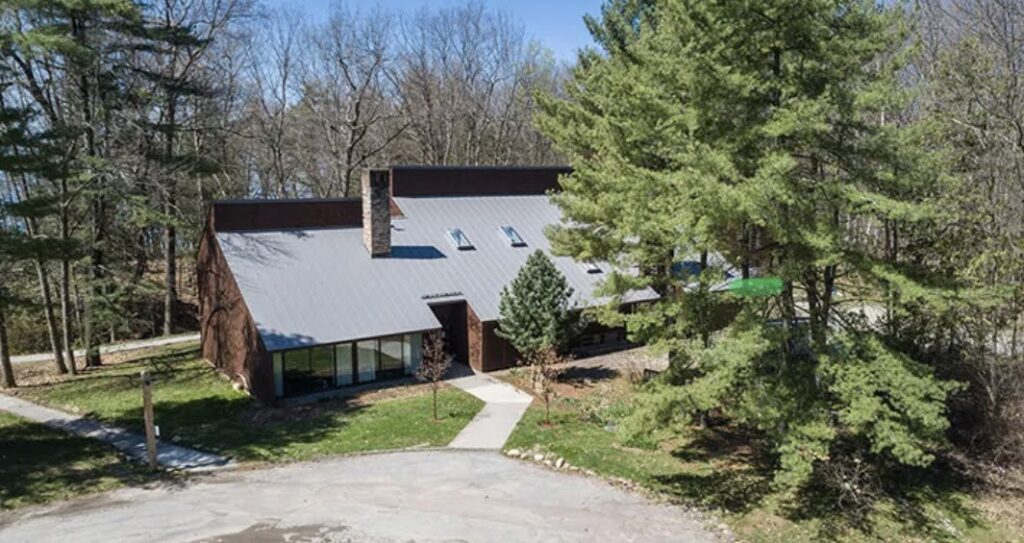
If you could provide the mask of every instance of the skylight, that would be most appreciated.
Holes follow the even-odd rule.
[[[463,231],[459,228],[449,228],[447,231],[447,236],[453,245],[459,250],[471,250],[475,248]]]
[[[604,272],[598,265],[593,262],[588,261],[583,263],[583,267],[588,274],[598,274]]]
[[[527,245],[526,243],[514,228],[509,225],[504,225],[499,227],[500,232],[503,234],[512,247],[523,247]]]

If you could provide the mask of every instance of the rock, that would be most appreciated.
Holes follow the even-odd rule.
[[[561,469],[565,463],[565,459],[560,457],[555,461],[554,465],[557,469]]]
[[[588,469],[584,471],[588,476],[596,476],[596,472],[595,472],[592,470]]]
[[[545,466],[551,467],[553,464],[551,460],[547,459],[546,458],[543,462]]]
[[[517,449],[511,449],[506,452],[506,455],[512,457],[516,457],[520,455],[520,451]]]
[[[525,460],[529,458],[530,456],[531,455],[527,452],[522,452],[519,456],[519,458]]]
[[[542,462],[545,458],[543,454],[538,453],[533,455],[533,460],[536,462]]]
[[[579,472],[580,470],[581,469],[577,466],[570,466],[568,469],[571,471],[575,472]]]

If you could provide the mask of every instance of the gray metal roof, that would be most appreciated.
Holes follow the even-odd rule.
[[[341,228],[217,233],[217,238],[268,350],[273,350],[432,329],[440,327],[428,304],[464,299],[482,321],[497,320],[500,289],[511,281],[530,253],[539,248],[550,254],[550,245],[543,232],[545,226],[559,222],[561,212],[543,195],[510,196],[394,198],[406,217],[392,219],[392,255],[384,258],[371,258],[363,245],[361,228]],[[594,304],[593,290],[606,274],[588,274],[583,266],[569,258],[552,257],[575,291],[576,304]],[[461,228],[475,249],[458,251],[445,236],[448,228]],[[511,224],[525,241],[526,247],[512,247],[498,227]],[[634,302],[658,297],[652,290],[629,296]]]

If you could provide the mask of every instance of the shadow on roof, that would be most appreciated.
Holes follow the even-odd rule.
[[[269,350],[289,349],[314,346],[319,344],[313,337],[304,334],[284,333],[276,330],[260,328],[259,332],[265,347]]]
[[[433,246],[410,246],[396,245],[391,247],[391,253],[390,257],[396,259],[411,259],[416,260],[437,259],[446,258],[446,255]]]

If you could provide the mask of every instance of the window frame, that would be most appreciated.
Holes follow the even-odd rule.
[[[463,229],[456,227],[446,228],[446,235],[450,243],[458,250],[463,251],[473,250],[476,248]]]
[[[503,235],[504,239],[509,243],[512,248],[525,247],[528,245],[524,239],[513,226],[507,224],[498,226],[499,233]]]

